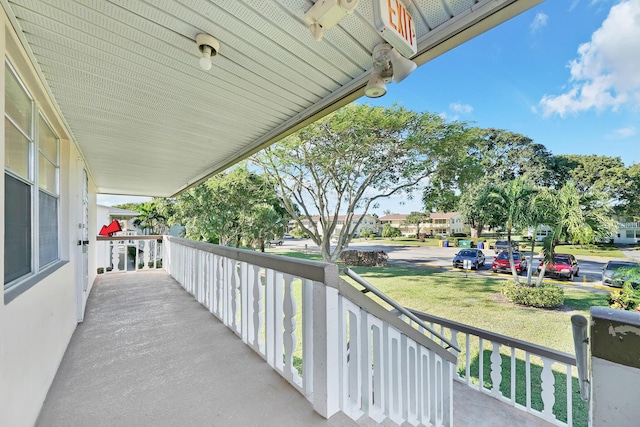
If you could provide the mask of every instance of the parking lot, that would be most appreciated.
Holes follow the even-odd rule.
[[[455,247],[443,247],[391,245],[381,244],[374,241],[359,241],[349,245],[349,249],[375,251],[383,251],[388,254],[390,263],[409,267],[430,268],[459,272],[464,276],[465,270],[452,268],[452,259],[460,249]],[[559,280],[545,279],[545,282],[551,282],[574,287],[582,287],[591,290],[609,291],[615,289],[607,286],[602,286],[601,281],[602,268],[610,258],[577,256],[580,268],[579,275],[572,282]],[[478,274],[507,279],[512,276],[508,274],[491,272],[491,267],[495,254],[494,249],[483,249],[486,259],[485,265],[477,271],[471,270],[468,274]],[[285,249],[306,250],[313,252],[319,252],[318,247],[309,239],[295,239],[291,240],[285,240],[283,245],[279,248]],[[540,261],[540,256],[534,256],[533,268],[537,268]]]

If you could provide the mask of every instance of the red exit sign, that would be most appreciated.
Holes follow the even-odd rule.
[[[417,46],[414,21],[402,0],[374,0],[374,15],[376,26],[382,37],[405,57],[410,57],[416,54],[417,50]]]

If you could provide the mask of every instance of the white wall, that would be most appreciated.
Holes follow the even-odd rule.
[[[80,189],[78,185],[77,162],[80,155],[42,85],[11,25],[3,11],[0,16],[0,48],[15,68],[39,106],[61,140],[60,157],[60,196],[59,203],[60,259],[64,261],[57,270],[45,277],[11,301],[5,301],[4,292],[0,297],[0,426],[20,427],[34,425],[47,392],[77,324],[77,269],[78,265],[77,226],[80,221]],[[96,236],[96,201],[95,186],[90,184],[89,236]],[[89,249],[89,285],[96,277],[95,252],[95,237],[91,237]],[[4,275],[4,225],[0,233],[3,243],[0,247],[0,274]],[[0,224],[4,224],[4,172],[0,189],[1,193]],[[4,93],[4,65],[1,69],[0,84]],[[0,158],[4,165],[4,137]],[[0,100],[4,112],[4,95]],[[4,120],[0,131],[4,136]]]
[[[636,369],[595,357],[591,361],[592,380],[591,387],[591,405],[590,410],[591,426],[596,427],[621,426],[635,426],[640,425],[640,408],[638,404],[638,392],[640,385],[640,369]]]

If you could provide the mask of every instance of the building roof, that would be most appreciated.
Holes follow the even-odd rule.
[[[146,1],[58,1],[6,0],[1,3],[19,39],[14,45],[23,46],[57,111],[45,112],[62,117],[64,124],[55,129],[61,138],[71,140],[78,146],[99,193],[166,197],[173,195],[221,171],[309,123],[362,96],[371,74],[373,48],[389,40],[389,27],[380,27],[375,16],[375,1],[360,1],[356,11],[325,31],[322,41],[314,40],[304,16],[315,2],[282,0],[244,1],[213,0],[201,1],[168,0]],[[424,0],[404,2],[415,26],[415,39],[408,44],[391,40],[395,45],[416,47],[416,54],[405,54],[420,66],[543,1],[541,0]],[[202,55],[195,36],[201,33],[209,34],[221,43],[207,72],[197,65]],[[19,58],[19,53],[9,52],[12,60]],[[6,40],[14,43],[11,33]]]
[[[139,212],[122,209],[114,207],[102,205],[98,205],[98,207],[106,208],[109,216],[130,217],[139,216],[140,214]]]
[[[433,213],[430,213],[430,219],[450,219],[460,214],[457,212],[448,212],[442,213],[437,212]],[[387,215],[379,218],[380,221],[404,221],[410,214],[393,214]]]

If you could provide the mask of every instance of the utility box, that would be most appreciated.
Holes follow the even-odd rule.
[[[472,240],[459,240],[458,245],[461,248],[471,248],[472,246]]]

